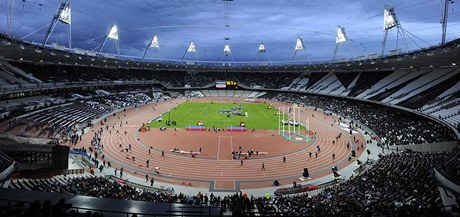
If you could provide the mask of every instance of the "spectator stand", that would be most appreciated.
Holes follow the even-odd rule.
[[[317,215],[321,216],[342,215],[350,215],[354,214],[365,215],[375,214],[382,215],[390,215],[401,212],[412,215],[416,214],[428,216],[438,216],[443,210],[443,206],[440,202],[438,189],[433,187],[434,182],[433,177],[427,170],[432,165],[436,165],[452,157],[452,154],[440,153],[433,154],[431,153],[394,153],[382,157],[375,165],[359,175],[337,185],[330,186],[315,194],[299,194],[287,197],[283,196],[277,197],[273,200],[264,198],[258,198],[259,202],[256,203],[259,210],[268,210],[276,215],[302,216]],[[416,182],[419,184],[409,186],[404,183],[409,182]],[[431,211],[431,215],[426,213]]]
[[[273,193],[277,196],[284,196],[296,194],[306,193],[317,189],[320,188],[318,185],[312,184],[308,184],[304,186],[301,185],[303,184],[298,184],[294,187],[295,186],[291,187],[279,188]],[[336,182],[332,181],[330,182],[334,182],[334,183]],[[325,182],[324,185],[326,184]]]
[[[336,113],[343,117],[348,117],[355,121],[361,122],[374,130],[380,138],[390,145],[409,144],[432,143],[455,140],[455,134],[451,132],[452,127],[433,118],[426,115],[422,115],[415,113],[411,110],[396,106],[390,106],[379,103],[362,100],[350,100],[346,98],[340,97],[333,98],[320,95],[310,95],[306,96],[299,93],[285,93],[275,98],[279,101],[294,101],[300,104],[306,104],[313,107],[318,108]]]
[[[135,215],[143,216],[220,216],[221,211],[220,207],[160,202],[155,202],[126,200],[91,197],[58,193],[40,192],[26,190],[4,189],[0,192],[0,216],[16,216],[16,213],[26,213],[32,216],[41,216],[45,217],[58,216],[66,217],[77,216],[106,216],[123,217]],[[50,213],[50,209],[53,215],[45,213]],[[51,204],[49,206],[44,204]]]
[[[167,187],[161,184],[159,188],[158,188],[145,185],[139,184],[135,182],[132,182],[128,179],[123,179],[123,183],[130,186],[152,192],[157,192],[165,194],[174,194],[174,188],[170,187],[165,188]],[[116,182],[119,182],[121,179],[113,175],[105,175],[105,178],[109,179]]]

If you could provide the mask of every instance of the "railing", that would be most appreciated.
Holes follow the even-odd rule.
[[[0,88],[4,91],[0,91],[0,95],[3,95],[17,92],[26,91],[48,90],[49,89],[69,88],[82,87],[93,87],[111,85],[118,86],[122,85],[135,84],[159,84],[159,82],[154,80],[146,80],[148,81],[140,80],[135,81],[109,81],[87,82],[65,82],[51,83],[31,84],[25,85],[27,86],[21,85],[17,85],[11,86],[13,85],[3,86],[3,84]],[[7,89],[7,87],[11,87],[13,89]]]
[[[163,216],[178,216],[182,217],[189,216],[214,216],[218,217],[223,216],[220,211],[220,207],[204,206],[187,206],[173,207],[174,203],[169,203],[168,202],[169,206],[168,210],[163,213],[133,212],[129,212],[115,211],[106,209],[90,208],[79,207],[70,205],[67,210],[67,213],[74,209],[78,213],[82,214],[85,212],[90,211],[93,213],[98,213],[102,216],[112,216],[114,217],[118,216],[123,217],[121,216],[131,217],[134,213],[138,216],[148,216],[152,217]],[[33,202],[21,200],[4,199],[0,199],[0,200],[9,204],[13,203],[22,202],[29,205],[23,207],[29,207]],[[219,209],[217,214],[213,214],[213,209]],[[154,204],[154,202],[151,203]]]

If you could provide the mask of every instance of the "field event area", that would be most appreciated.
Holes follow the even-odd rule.
[[[183,128],[201,125],[207,128],[212,128],[214,127],[223,129],[231,127],[240,127],[241,123],[244,123],[244,126],[249,129],[272,130],[277,130],[284,117],[285,122],[287,123],[289,118],[287,115],[279,114],[279,111],[271,105],[267,103],[253,103],[231,102],[184,102],[160,116],[151,121],[150,127],[153,128],[167,127],[169,122],[169,126],[177,128]],[[305,130],[305,126],[299,126],[300,130]],[[289,114],[288,108],[286,108],[285,113]],[[292,119],[293,114],[290,114]]]

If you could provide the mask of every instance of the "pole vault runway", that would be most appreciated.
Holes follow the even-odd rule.
[[[176,99],[170,101],[131,108],[107,117],[107,122],[102,125],[98,123],[92,128],[97,130],[108,126],[112,133],[105,131],[102,136],[101,141],[104,146],[105,159],[111,162],[113,167],[119,168],[123,167],[125,172],[141,177],[147,174],[158,181],[180,185],[185,185],[193,187],[208,188],[212,191],[237,191],[241,189],[268,187],[273,186],[273,181],[278,180],[281,185],[289,185],[294,181],[298,182],[304,168],[308,168],[312,179],[332,175],[330,168],[335,165],[340,169],[354,162],[349,160],[351,150],[356,150],[357,156],[361,155],[365,147],[366,143],[363,136],[359,134],[351,135],[339,125],[333,123],[339,117],[331,116],[325,116],[322,112],[302,107],[299,120],[304,120],[309,117],[311,129],[317,133],[310,143],[290,141],[279,135],[277,130],[257,130],[253,132],[193,132],[182,129],[161,131],[157,128],[146,132],[139,132],[142,123],[146,123],[185,101]],[[240,145],[242,152],[257,151],[264,154],[254,155],[244,161],[243,167],[239,160],[232,160],[232,151],[240,151]],[[93,133],[86,133],[77,147],[89,146]],[[224,98],[201,98],[188,101],[224,101]],[[270,101],[268,102],[277,107],[288,106],[283,103]],[[160,167],[160,174],[153,173],[153,167]],[[191,152],[198,152],[201,148],[201,153],[192,158]],[[170,151],[173,149],[182,150],[183,154]],[[128,152],[124,151],[130,143],[132,147]],[[150,163],[149,169],[145,166],[147,159]],[[261,170],[264,162],[266,170]],[[322,149],[318,153],[317,145]],[[356,149],[362,144],[364,148]],[[166,156],[160,155],[163,150]],[[341,138],[336,137],[342,132]],[[345,145],[350,143],[350,149]],[[332,159],[332,153],[337,157]],[[285,156],[286,162],[282,163]],[[114,133],[118,130],[119,134]]]

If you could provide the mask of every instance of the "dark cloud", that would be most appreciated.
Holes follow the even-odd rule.
[[[293,59],[296,37],[302,37],[307,50],[297,52],[296,60],[330,61],[333,55],[337,25],[344,26],[351,41],[338,46],[338,58],[367,55],[380,52],[383,35],[383,10],[384,4],[395,6],[398,17],[404,29],[416,36],[411,36],[416,43],[408,40],[409,50],[439,44],[441,35],[439,2],[422,0],[349,0],[337,1],[329,0],[317,1],[295,0],[276,1],[266,0],[253,0],[249,1],[237,0],[228,3],[228,17],[222,0],[179,0],[151,1],[139,0],[121,1],[115,0],[77,1],[73,0],[72,5],[72,30],[73,46],[83,49],[96,50],[101,43],[110,23],[117,23],[119,28],[121,55],[142,57],[144,50],[153,35],[157,35],[161,46],[159,55],[158,50],[149,50],[148,58],[156,58],[181,59],[190,41],[195,41],[198,58],[205,61],[231,60],[229,56],[222,55],[224,44],[229,43],[234,61],[253,61],[258,60],[289,61]],[[29,34],[26,40],[38,42],[43,41],[46,28],[41,31],[35,31],[49,23],[58,6],[58,0],[28,0],[24,2],[16,1],[14,12],[13,35],[19,39]],[[449,16],[448,39],[458,38],[460,27],[459,11],[451,10]],[[64,26],[58,25],[49,42],[67,44]],[[391,30],[388,39],[388,50],[396,48],[396,39],[399,47],[405,50],[404,43],[397,39],[395,30]],[[258,55],[258,46],[262,42],[266,45],[267,53]],[[103,52],[115,53],[114,44],[109,42]],[[6,29],[6,22],[1,22],[0,29],[3,33]],[[5,11],[5,0],[0,5],[0,10]],[[6,20],[6,13],[0,13],[1,20]],[[195,59],[194,54],[187,54],[186,58]],[[451,7],[457,9],[459,3],[455,2]],[[223,27],[227,21],[231,28]]]

